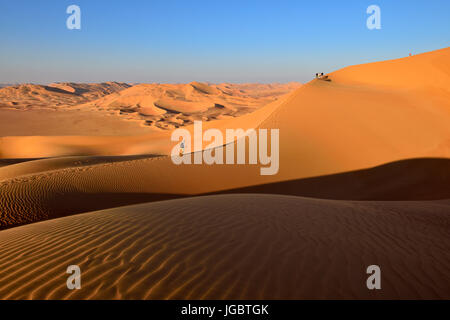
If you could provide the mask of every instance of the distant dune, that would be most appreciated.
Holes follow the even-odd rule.
[[[281,98],[300,86],[300,83],[277,84],[221,84],[217,85],[195,82],[187,84],[139,84],[132,86],[125,83],[108,82],[96,84],[68,83],[57,83],[46,85],[23,84],[0,89],[0,137],[17,136],[29,136],[36,137],[45,136],[60,137],[58,141],[67,141],[65,136],[77,136],[72,153],[67,147],[69,155],[79,155],[76,145],[86,143],[83,137],[102,136],[124,136],[150,134],[191,124],[196,120],[210,121],[219,119],[234,118],[251,112]],[[44,143],[49,154],[55,156],[51,147]],[[30,143],[26,142],[20,149],[27,148]],[[20,153],[16,157],[24,157]]]
[[[18,85],[19,84],[9,83],[0,83],[0,88],[2,88],[12,86]]]
[[[210,84],[195,82],[187,84],[140,84],[114,95],[109,95],[92,103],[98,109],[116,110],[126,115],[128,119],[145,120],[145,125],[152,126],[162,129],[171,129],[190,124],[195,120],[207,121],[239,116],[253,111],[276,100],[280,97],[299,87],[299,83],[277,84]]]
[[[288,96],[240,117],[207,122],[204,128],[280,128],[280,171],[275,176],[260,176],[260,165],[174,165],[169,157],[146,158],[79,167],[67,161],[63,168],[60,160],[42,160],[5,167],[0,170],[3,197],[0,201],[4,215],[9,215],[14,224],[81,211],[77,209],[76,200],[99,194],[124,194],[194,195],[303,179],[355,171],[401,160],[420,158],[450,158],[450,150],[446,147],[450,137],[450,100],[444,99],[450,86],[450,75],[443,70],[433,67],[436,61],[450,61],[450,48],[397,60],[352,67],[350,74],[346,69],[330,74],[330,82],[315,80],[301,87]],[[3,158],[65,154],[92,155],[149,154],[161,155],[169,152],[171,147],[169,143],[170,131],[163,131],[159,136],[154,134],[126,137],[57,137],[4,138],[0,147]],[[416,199],[407,195],[408,189],[427,180],[417,175],[424,170],[434,170],[427,165],[418,169],[409,179],[402,179],[403,186],[398,182],[400,177],[408,174],[408,169],[395,172],[396,178],[391,181],[387,173],[372,176],[376,183],[385,183],[385,188],[378,191],[375,183],[369,183],[359,189],[356,176],[350,176],[353,182],[348,188],[339,187],[340,183],[331,183],[316,193],[303,189],[304,193],[292,193],[296,195],[340,197],[336,189],[353,190],[354,194],[345,194],[345,199],[389,199],[388,190],[392,190],[394,199]],[[400,78],[388,88],[376,81],[383,76],[370,80],[365,80],[371,69],[378,69],[390,78],[398,63],[400,72],[405,64],[410,68],[429,66],[427,77],[418,72],[406,82]],[[413,91],[410,87],[414,82],[416,87],[421,83],[435,94],[428,96],[419,88]],[[437,192],[440,199],[447,194],[444,177],[444,189]],[[372,85],[352,84],[358,81],[374,81]],[[434,88],[428,77],[437,79]],[[65,202],[73,205],[66,207],[59,206]],[[439,178],[433,178],[438,189]],[[423,186],[414,187],[417,193]],[[274,193],[270,187],[264,192]],[[422,198],[431,194],[422,192]],[[391,67],[384,69],[385,62]],[[374,197],[377,191],[381,198]],[[29,218],[23,216],[33,212]],[[103,208],[96,206],[93,210]]]
[[[450,199],[450,159],[429,159],[412,159],[397,161],[372,168],[296,180],[290,180],[222,191],[219,193],[253,193],[276,194],[293,195],[326,199],[355,200],[427,200]]]
[[[249,194],[200,197],[151,203],[83,214],[29,225],[0,232],[0,299],[327,299],[450,299],[449,280],[450,244],[449,240],[450,201],[424,202],[358,202],[311,199],[290,196]],[[72,264],[78,265],[82,271],[81,290],[70,291],[66,287],[66,268]],[[366,267],[379,264],[382,274],[381,290],[368,290],[366,286]]]
[[[71,106],[93,100],[112,93],[120,91],[131,86],[125,83],[107,82],[108,83],[91,84],[69,83],[55,83],[48,85],[24,84],[10,86],[0,89],[0,108],[9,108],[22,110],[27,109],[47,108],[46,109],[65,107],[63,106]]]

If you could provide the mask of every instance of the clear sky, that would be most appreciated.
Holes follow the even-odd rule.
[[[450,46],[450,0],[348,0],[294,1],[208,0],[106,0],[0,0],[0,83],[24,82],[45,83],[56,81],[90,82],[113,81],[140,82],[187,82],[194,81],[227,82],[268,82],[309,81],[315,72],[330,72],[348,65],[396,58]],[[367,6],[377,4],[381,9],[381,30],[369,30],[366,26]],[[81,30],[68,30],[66,8],[74,3],[81,8]]]

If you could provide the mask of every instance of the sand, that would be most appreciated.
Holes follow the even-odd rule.
[[[421,159],[411,159],[393,162],[371,168],[315,177],[285,181],[226,190],[219,193],[266,193],[303,196],[326,199],[347,200],[404,200],[427,200],[450,199],[450,159],[443,159],[423,158]]]
[[[188,84],[140,84],[114,95],[109,95],[91,103],[97,109],[117,110],[128,119],[144,120],[144,125],[164,129],[172,129],[191,124],[196,120],[208,121],[229,118],[234,118],[246,114],[272,102],[299,87],[299,83],[277,84],[220,84],[216,85],[196,82],[192,82]]]
[[[176,192],[180,180],[175,173],[168,179],[160,179],[167,176],[164,168],[158,166],[163,158],[147,156],[130,156],[126,157],[71,157],[28,161],[0,168],[0,186],[2,196],[0,200],[0,230],[28,223],[96,210],[152,201],[164,200],[202,194],[189,192]],[[216,193],[250,193],[295,195],[327,199],[358,200],[431,200],[450,199],[450,159],[412,159],[363,170],[311,178],[216,191]],[[150,176],[147,171],[157,165],[160,171],[160,176]],[[223,184],[233,182],[233,177],[221,180]],[[211,168],[209,172],[214,175],[217,171]],[[191,180],[192,185],[196,186],[196,180]],[[198,173],[202,174],[200,165]],[[205,194],[215,191],[212,189]]]
[[[105,83],[82,84],[80,83],[55,83],[47,85],[27,84],[23,84],[8,86],[0,89],[0,108],[7,108],[20,110],[41,109],[54,109],[67,107],[76,105],[97,99],[103,96],[118,92],[131,86],[125,83],[109,82]]]
[[[174,165],[169,157],[147,158],[80,167],[76,165],[59,167],[54,160],[42,160],[38,162],[24,163],[0,169],[0,178],[3,197],[0,201],[3,216],[15,217],[14,224],[26,221],[35,221],[40,218],[27,219],[30,210],[37,216],[49,216],[49,207],[54,216],[83,212],[75,207],[60,209],[58,203],[77,203],[87,195],[116,194],[126,198],[126,194],[169,195],[195,195],[261,185],[357,171],[397,161],[418,158],[450,158],[450,152],[446,145],[450,138],[450,100],[443,99],[448,89],[443,87],[444,80],[450,81],[450,75],[437,68],[430,68],[437,80],[435,90],[441,86],[442,96],[434,95],[424,103],[419,90],[406,90],[413,83],[421,83],[431,89],[428,78],[419,75],[407,82],[402,79],[395,83],[397,87],[386,89],[384,84],[380,84],[375,80],[384,78],[380,75],[372,77],[373,85],[349,84],[353,81],[368,81],[365,75],[371,70],[383,70],[381,66],[388,64],[386,77],[391,76],[390,72],[402,71],[405,65],[410,68],[418,67],[420,71],[423,64],[432,66],[435,61],[450,59],[450,48],[408,58],[353,67],[330,74],[330,82],[314,80],[298,89],[289,96],[269,104],[249,114],[236,118],[205,122],[205,128],[280,128],[280,172],[273,176],[260,176],[260,165]],[[169,152],[167,139],[170,131],[165,131],[159,134],[125,137],[66,137],[60,142],[59,137],[28,137],[4,139],[0,148],[4,155],[39,156],[64,154],[91,155],[149,154],[159,155]],[[391,187],[398,182],[398,177],[410,173],[406,167],[396,172],[397,178],[392,180],[388,178],[389,172],[374,175],[376,183],[369,184],[359,192],[357,184],[343,199],[375,199],[388,200],[389,189],[394,200],[414,200],[414,197],[394,197],[395,192],[407,193],[413,184],[426,185],[421,167],[410,176],[412,180],[399,187]],[[383,183],[379,199],[367,190]],[[322,196],[336,198],[332,194],[304,192],[293,195]],[[448,194],[448,188],[442,188],[436,181],[440,199]],[[328,188],[334,190],[344,189],[341,183],[331,183]],[[99,204],[94,209],[107,208]],[[3,225],[12,225],[4,220]],[[274,193],[273,188],[265,192]],[[443,177],[444,184],[449,180]],[[364,191],[369,194],[364,198]]]
[[[27,84],[7,87],[0,90],[0,137],[19,136],[61,136],[89,136],[126,136],[152,133],[176,128],[191,124],[196,120],[208,121],[238,117],[256,110],[281,98],[300,86],[299,83],[275,84],[209,84],[194,82],[187,84],[139,84],[132,86],[128,84],[111,82],[98,84],[65,83],[51,84],[47,86]]]
[[[0,259],[0,298],[180,299],[197,298],[269,299],[328,298],[396,298],[407,299],[450,298],[449,284],[450,142],[450,47],[412,57],[345,68],[327,75],[330,81],[314,80],[287,94],[268,87],[258,88],[251,95],[248,88],[195,83],[184,85],[138,85],[76,105],[80,112],[118,112],[123,121],[146,122],[142,127],[149,132],[128,135],[72,134],[5,136],[0,139],[0,229]],[[228,128],[280,129],[280,171],[276,176],[260,176],[260,165],[174,165],[168,155],[174,144],[168,140],[179,116],[193,117],[200,114],[205,118],[204,128],[217,128],[223,132]],[[225,90],[232,92],[228,107],[214,106],[212,111],[234,109],[242,99],[266,101],[264,105],[229,117],[209,119],[210,111],[202,102],[226,97]],[[85,272],[82,291],[67,291],[65,267],[78,263]],[[382,291],[367,291],[365,268],[371,264],[380,264],[383,274]],[[160,117],[161,124],[147,123],[145,117]],[[56,90],[73,93],[65,84]],[[182,126],[192,132],[192,125],[183,122]]]
[[[358,202],[308,199],[299,197],[275,195],[242,195],[236,194],[192,198],[151,203],[83,214],[24,226],[0,232],[0,298],[5,299],[349,299],[417,299],[450,298],[449,284],[450,242],[450,202]],[[382,273],[382,291],[371,291],[366,288],[366,268],[373,264],[379,265]],[[82,271],[81,290],[69,291],[66,286],[66,268],[73,264],[78,265]]]
[[[47,107],[37,105],[32,108],[19,105],[15,108],[0,108],[0,158],[6,159],[15,158],[34,158],[89,155],[104,156],[146,154],[169,154],[171,148],[170,137],[172,129],[184,127],[192,131],[191,124],[196,120],[218,123],[220,128],[237,125],[248,128],[254,127],[267,116],[267,112],[284,101],[291,91],[299,87],[300,83],[276,84],[229,84],[211,85],[195,82],[188,84],[139,84],[107,95],[101,98],[92,100],[83,99],[89,102],[58,107],[52,99],[44,98]],[[21,91],[30,84],[0,89],[0,99],[17,100],[15,96],[28,97]],[[57,93],[61,95],[67,95],[77,97],[77,93]]]
[[[75,108],[67,110],[66,109],[48,110],[41,109],[23,110],[0,109],[0,135],[4,137],[8,136],[25,137],[59,136],[63,133],[70,136],[78,136],[81,141],[83,137],[108,136],[129,136],[147,134],[153,131],[150,128],[142,126],[140,121],[134,120],[124,120],[117,116],[92,110]]]
[[[373,166],[402,159],[420,157],[448,157],[450,153],[450,129],[448,125],[450,117],[450,103],[448,85],[450,76],[445,69],[435,67],[436,61],[442,64],[449,59],[450,49],[445,49],[401,59],[346,68],[329,74],[330,82],[315,80],[299,88],[286,99],[280,101],[273,115],[270,110],[263,115],[264,123],[255,123],[249,120],[247,127],[243,121],[213,122],[216,128],[250,127],[255,125],[262,128],[279,128],[281,133],[280,158],[290,159],[281,168],[279,179],[297,178],[342,172]],[[80,137],[75,137],[73,142],[67,143],[67,137],[35,137],[35,141],[42,145],[42,148],[29,148],[29,144],[37,144],[24,138],[4,137],[0,149],[2,158],[35,157],[43,157],[61,155],[80,155],[79,145],[83,146],[89,144]],[[97,155],[123,155],[137,153],[169,153],[172,145],[168,134],[160,137],[165,148],[155,148],[154,135],[134,137],[123,142],[120,137],[112,138],[107,141],[100,141]],[[402,75],[406,70],[413,70],[406,80]],[[387,78],[391,79],[388,87],[382,80]],[[60,144],[65,144],[64,152],[60,152]],[[302,160],[302,171],[298,167],[298,160]],[[147,144],[142,142],[144,137],[151,141]],[[73,144],[73,152],[69,149]],[[133,89],[133,87],[119,93]],[[296,176],[292,177],[292,171]]]

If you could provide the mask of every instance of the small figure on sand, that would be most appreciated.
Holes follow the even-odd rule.
[[[328,76],[329,75],[324,75],[323,71],[322,73],[316,73],[316,79],[327,81],[331,81]]]
[[[184,153],[185,145],[184,138],[180,144],[180,147],[179,156],[182,157]]]

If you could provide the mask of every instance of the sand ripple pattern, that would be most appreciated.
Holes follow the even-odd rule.
[[[311,199],[292,196],[243,194],[189,198],[143,204],[93,212],[36,223],[7,230],[0,231],[0,299],[221,299],[388,298],[414,299],[419,298],[450,298],[450,201],[396,202],[359,202]],[[367,291],[365,269],[372,264],[380,265],[382,272],[382,291]],[[66,267],[72,264],[80,265],[82,273],[82,290],[69,291],[66,287]]]
[[[129,171],[128,176],[132,181],[136,181],[136,186],[123,187],[114,176],[110,172],[115,172],[119,169],[129,168],[132,164],[139,163],[144,166],[158,158],[157,156],[131,156],[112,159],[106,157],[97,159],[93,158],[80,160],[78,165],[71,162],[71,158],[63,158],[51,160],[50,168],[40,168],[36,166],[36,172],[14,175],[14,166],[5,167],[0,174],[0,230],[14,226],[45,220],[51,218],[66,216],[71,214],[91,211],[125,205],[153,201],[157,199],[163,200],[172,197],[153,196],[146,191],[145,183],[151,180],[140,179],[141,174],[137,171]],[[97,170],[107,170],[106,174],[99,176],[92,174]],[[40,164],[39,161],[33,161],[32,170],[34,164]],[[100,162],[95,165],[91,162]],[[51,164],[56,168],[52,170]],[[58,164],[63,168],[57,168]]]

